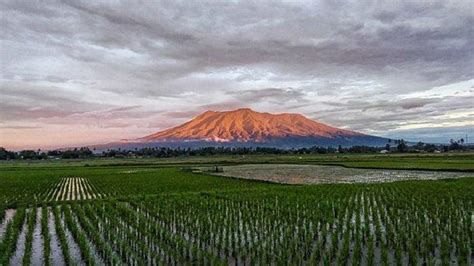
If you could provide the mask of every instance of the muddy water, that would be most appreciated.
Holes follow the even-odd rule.
[[[42,216],[41,212],[42,208],[37,208],[36,211],[36,222],[33,233],[32,252],[32,257],[31,261],[32,265],[43,265],[43,259],[44,261],[43,254],[43,240],[41,232],[41,222]]]
[[[17,242],[16,246],[16,250],[13,256],[10,260],[10,265],[21,265],[24,254],[26,241],[27,225],[27,219],[25,219],[24,223]]]
[[[52,265],[65,265],[64,259],[62,253],[60,243],[56,232],[54,218],[51,208],[48,208],[48,230],[50,234],[51,242],[51,259]]]
[[[330,183],[371,183],[390,182],[402,180],[432,180],[448,178],[457,178],[469,176],[469,173],[413,170],[395,170],[369,169],[349,168],[338,166],[308,165],[274,164],[257,164],[251,165],[224,166],[222,173],[214,173],[217,175],[248,179],[263,180],[271,182],[290,184],[307,184]],[[201,167],[200,170],[206,171],[211,168]]]
[[[13,218],[16,212],[16,210],[14,209],[8,209],[5,211],[5,215],[4,219],[0,225],[0,240],[2,240],[4,234],[8,224]]]

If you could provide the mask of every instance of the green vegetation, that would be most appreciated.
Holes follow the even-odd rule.
[[[464,152],[460,153],[424,154],[327,154],[323,155],[313,154],[269,155],[231,155],[197,156],[189,157],[185,156],[170,158],[109,158],[78,160],[59,160],[29,161],[25,160],[15,161],[0,161],[0,176],[13,176],[13,183],[18,181],[14,176],[34,175],[40,178],[45,174],[38,174],[38,170],[43,169],[60,171],[64,169],[63,176],[71,176],[71,173],[76,173],[85,167],[96,168],[117,168],[126,171],[137,167],[148,168],[166,167],[175,166],[182,167],[202,165],[216,165],[249,164],[253,163],[257,164],[266,163],[282,164],[286,163],[297,164],[334,164],[348,167],[371,168],[408,169],[438,170],[461,171],[474,171],[474,153],[470,152]],[[9,189],[0,187],[0,191]]]
[[[41,231],[43,242],[43,254],[44,264],[47,266],[51,265],[50,257],[51,251],[51,237],[49,232],[48,223],[48,208],[44,203],[41,210]]]
[[[52,207],[54,217],[55,229],[58,238],[60,243],[63,259],[66,264],[67,265],[71,265],[73,261],[70,254],[70,245],[68,244],[66,234],[62,225],[61,224],[61,220],[58,207],[59,206],[53,205],[53,209]]]
[[[31,208],[28,213],[27,216],[27,232],[26,239],[25,250],[23,258],[23,265],[30,265],[31,263],[32,248],[33,242],[33,233],[36,222],[36,216],[37,218],[36,210],[35,208]]]
[[[368,184],[283,185],[190,172],[188,168],[199,165],[261,163],[335,164],[344,166],[472,171],[473,155],[467,154],[440,155],[390,155],[262,156],[231,156],[180,158],[158,160],[103,160],[48,162],[30,164],[9,162],[0,166],[0,224],[5,224],[5,230],[0,239],[0,265],[7,265],[15,251],[21,230],[27,230],[23,263],[31,264],[32,232],[36,223],[41,223],[42,255],[46,264],[52,263],[51,240],[56,238],[62,251],[62,258],[68,265],[83,262],[87,264],[139,265],[150,264],[189,264],[222,265],[232,263],[245,264],[334,264],[338,265],[445,264],[471,265],[474,242],[474,178],[446,179],[434,181],[401,181],[388,183]],[[17,210],[7,223],[5,212],[9,207]],[[54,225],[55,233],[49,231],[48,222]]]
[[[22,229],[24,220],[26,216],[26,212],[25,208],[20,208],[16,213],[12,221],[8,223],[5,233],[0,244],[0,265],[8,265],[10,258],[16,250],[16,243],[18,239],[21,229]]]
[[[435,144],[426,144],[422,142],[415,143],[408,143],[404,140],[391,140],[384,146],[377,147],[369,146],[359,146],[343,147],[340,145],[336,148],[332,147],[316,146],[293,149],[285,149],[270,147],[216,147],[186,148],[152,147],[128,149],[110,149],[98,151],[94,148],[92,150],[87,147],[76,148],[65,150],[51,150],[46,152],[39,150],[24,150],[17,152],[9,151],[0,146],[0,160],[32,160],[59,159],[117,158],[161,158],[205,156],[213,156],[218,155],[222,156],[235,155],[293,155],[310,154],[314,155],[321,154],[356,154],[388,152],[401,153],[424,153],[447,152],[460,152],[458,151],[470,152],[474,151],[474,145],[470,144],[464,145],[464,139],[457,140],[451,139],[449,145]]]

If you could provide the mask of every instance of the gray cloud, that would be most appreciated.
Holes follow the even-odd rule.
[[[249,102],[258,102],[267,101],[272,102],[276,104],[285,104],[289,102],[294,102],[303,103],[308,101],[305,97],[305,93],[299,90],[296,90],[292,88],[262,88],[264,89],[241,90],[240,91],[228,92],[227,94],[231,95],[236,99],[242,102],[243,105]]]
[[[386,137],[395,138],[399,139],[402,138],[412,141],[419,141],[439,143],[449,143],[449,139],[453,139],[457,140],[462,138],[466,141],[469,143],[473,143],[472,137],[469,138],[474,132],[474,127],[467,126],[469,127],[448,127],[450,128],[442,127],[426,128],[407,130],[397,130],[385,135]],[[467,141],[466,139],[466,135],[468,135]]]
[[[472,104],[474,68],[474,32],[471,26],[474,22],[472,1],[423,1],[417,2],[393,1],[382,3],[372,0],[355,2],[311,1],[262,2],[248,1],[206,3],[198,1],[141,1],[134,3],[99,1],[62,1],[30,2],[5,0],[0,2],[2,13],[0,36],[0,94],[0,122],[6,126],[18,127],[20,123],[34,123],[33,127],[57,124],[73,127],[75,123],[117,128],[140,127],[156,130],[185,120],[207,109],[222,110],[240,107],[251,107],[261,111],[280,112],[292,110],[329,123],[370,133],[398,129],[404,126],[437,123],[472,124]]]
[[[351,128],[361,131],[373,130],[379,134],[386,134],[386,131],[391,131],[396,130],[405,125],[433,127],[433,125],[450,124],[460,123],[468,121],[472,121],[472,102],[474,102],[474,96],[448,96],[440,98],[435,98],[405,99],[397,101],[379,101],[375,103],[359,101],[349,101],[345,103],[325,103],[335,107],[324,111],[312,113],[311,116],[316,119],[326,121],[333,121],[333,124],[343,127],[351,123]],[[448,115],[453,112],[459,112],[462,113],[452,117]],[[372,127],[373,123],[377,126]]]
[[[349,107],[352,109],[358,109],[365,112],[365,111],[373,109],[379,110],[390,111],[396,111],[402,109],[406,109],[405,110],[421,108],[434,103],[438,103],[443,101],[445,99],[439,98],[405,98],[407,99],[391,100],[385,100],[383,99],[374,101],[350,100],[346,102],[340,102],[328,101],[322,102],[330,106],[343,107]]]

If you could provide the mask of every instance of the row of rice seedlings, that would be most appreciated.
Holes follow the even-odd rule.
[[[66,193],[64,196],[63,200],[75,200],[76,193],[78,192],[76,189],[76,178],[74,177],[70,177],[65,179],[67,180],[66,184]]]
[[[50,200],[54,200],[57,201],[62,200],[64,196],[66,193],[66,188],[67,178],[61,178],[59,182],[55,185],[55,191],[51,196]]]
[[[238,230],[229,223],[227,224],[223,222],[225,229],[220,231],[216,231],[203,232],[207,226],[201,228],[194,228],[191,223],[186,225],[184,224],[169,223],[165,222],[167,225],[169,230],[188,238],[188,240],[194,241],[200,246],[213,251],[217,254],[224,254],[234,260],[239,260],[240,258],[235,257],[237,254],[236,250],[240,249],[239,256],[242,256],[242,252],[255,251],[255,249],[250,247],[249,248],[245,248],[240,245],[242,241],[238,241],[237,236],[243,235],[248,240],[253,239],[250,235],[245,233],[246,229],[245,225],[242,226],[240,231]],[[202,237],[197,235],[199,232],[207,237]],[[204,240],[211,240],[211,242],[205,241],[201,241]],[[270,219],[267,224],[271,224]],[[277,245],[276,240],[273,244]],[[212,224],[209,228],[213,228]],[[274,228],[267,230],[269,231],[274,229]],[[217,232],[217,234],[213,233]]]
[[[76,199],[76,195],[79,193],[78,188],[76,185],[77,178],[73,177],[68,177],[70,178],[65,178],[66,181],[65,181],[63,193],[61,197],[60,196],[60,200],[74,200]]]
[[[95,265],[96,263],[93,252],[93,248],[90,244],[90,242],[87,237],[85,232],[79,227],[74,218],[69,205],[62,205],[61,211],[64,215],[64,219],[66,224],[74,239],[79,246],[81,252],[81,256],[84,261],[87,265]]]
[[[18,265],[22,264],[22,260],[24,256],[26,246],[26,242],[28,222],[29,217],[31,214],[31,212],[28,208],[26,211],[26,217],[17,240],[15,251],[10,259],[10,265]]]
[[[41,254],[33,256],[34,251],[42,252],[43,248],[41,243],[42,237],[40,234],[40,230],[41,230],[39,221],[41,216],[41,208],[30,207],[32,208],[26,209],[26,221],[22,225],[15,243],[14,252],[12,253],[13,257],[10,257],[10,264],[19,264],[28,265],[35,264],[33,265],[43,264],[42,261],[43,258]],[[35,259],[34,261],[31,259]]]
[[[88,204],[84,206],[84,210],[89,219],[94,222],[94,224],[100,228],[100,232],[112,247],[115,256],[121,261],[127,264],[145,264],[145,258],[139,255],[146,253],[149,259],[152,255],[146,246],[139,250],[134,248],[139,244],[136,240],[135,233],[132,228],[124,225],[117,216],[110,212],[104,212],[102,208],[94,207]]]
[[[2,221],[0,223],[0,244],[4,236],[8,225],[12,220],[16,212],[16,209],[5,209],[4,212],[4,217]]]
[[[59,189],[61,188],[61,185],[63,181],[63,179],[57,179],[49,188],[42,193],[42,197],[41,198],[45,201],[51,201],[55,199]]]
[[[393,186],[387,191],[377,188],[344,195],[344,190],[323,194],[322,198],[311,196],[304,203],[304,196],[292,198],[284,196],[279,204],[268,200],[250,202],[221,199],[203,199],[198,197],[160,198],[159,204],[153,200],[137,203],[137,207],[156,217],[156,222],[165,226],[169,231],[178,234],[205,249],[218,253],[224,252],[226,259],[246,261],[250,258],[260,260],[269,254],[276,254],[277,262],[306,260],[310,258],[325,258],[329,262],[346,261],[348,247],[353,245],[354,249],[348,261],[371,263],[379,261],[385,264],[392,262],[397,264],[407,262],[414,264],[423,261],[427,263],[436,262],[437,249],[445,249],[438,258],[446,263],[455,258],[462,265],[467,264],[471,251],[468,244],[472,242],[472,234],[468,234],[472,229],[471,214],[463,210],[472,210],[472,202],[463,203],[450,198],[437,202],[441,205],[429,210],[434,202],[426,202],[426,198],[412,195],[410,191]],[[315,245],[323,249],[313,256],[308,250],[314,250]],[[437,240],[437,235],[441,236],[443,241]],[[323,201],[325,197],[333,202]],[[355,219],[353,226],[349,219]],[[255,239],[265,239],[262,243]],[[258,216],[259,210],[265,210]],[[427,219],[439,221],[434,223]],[[283,204],[285,197],[288,202]]]
[[[82,200],[86,200],[104,197],[105,195],[93,184],[87,178],[77,177],[68,177],[60,179],[56,184],[54,184],[50,190],[46,192],[45,199],[49,201],[61,201]]]
[[[45,198],[45,194],[58,179],[47,175],[41,176],[31,174],[19,175],[20,171],[13,171],[7,175],[3,175],[1,178],[0,193],[0,206],[6,206],[10,208],[15,208],[20,205],[41,203]]]
[[[15,214],[11,222],[8,223],[4,236],[0,245],[0,265],[8,265],[13,254],[16,250],[16,244],[21,231],[23,227],[24,222],[26,215],[26,209],[22,206]]]
[[[115,224],[122,224],[122,227],[126,228],[130,228],[134,231],[128,232],[137,236],[136,240],[139,246],[135,247],[135,250],[142,248],[152,252],[151,256],[155,263],[174,264],[184,263],[187,260],[176,251],[184,249],[189,250],[192,248],[181,247],[183,248],[175,248],[184,242],[180,239],[175,239],[178,244],[173,247],[170,246],[171,240],[162,227],[152,221],[148,224],[146,218],[138,213],[133,212],[120,203],[114,203],[113,206],[104,206],[107,210],[112,211],[113,216],[109,219],[115,220]],[[156,236],[153,238],[149,238],[147,234]],[[115,219],[115,217],[122,217],[119,219]],[[190,253],[188,256],[191,257]]]
[[[82,178],[83,198],[84,199],[90,199],[103,198],[107,196],[103,189],[99,187],[96,183],[87,178]]]
[[[151,235],[155,235],[159,243],[153,243],[157,246],[167,255],[168,263],[172,262],[180,264],[193,261],[199,264],[222,264],[223,262],[219,257],[203,249],[195,243],[186,240],[186,238],[178,235],[169,230],[158,223],[148,215],[137,210],[131,210],[128,206],[123,203],[118,203],[113,207],[118,210],[118,214],[130,225],[137,229],[140,235],[149,230],[151,231]],[[142,237],[141,241],[145,242],[148,240]]]
[[[32,199],[34,199],[31,194],[31,192],[32,191],[24,189],[26,190],[15,190],[18,191],[18,194],[12,194],[14,193],[3,195],[0,194],[0,205],[6,206],[10,206],[13,202],[15,206],[16,204],[14,203],[23,202],[25,198]]]
[[[473,234],[472,221],[473,204],[472,197],[457,194],[455,190],[442,193],[428,187],[417,189],[418,194],[414,194],[411,188],[402,184],[355,186],[322,186],[294,192],[282,190],[273,192],[269,191],[267,195],[247,195],[233,192],[222,194],[209,193],[173,195],[132,199],[129,203],[117,202],[97,202],[63,207],[65,223],[79,246],[86,264],[100,262],[92,255],[96,249],[103,261],[110,264],[185,264],[191,262],[199,264],[222,263],[221,258],[232,264],[318,264],[414,264],[450,264],[469,265],[472,261]],[[62,229],[60,222],[55,222],[59,240]],[[66,237],[65,232],[61,246],[67,248]],[[27,243],[23,260],[27,257]],[[0,247],[5,249],[4,240]],[[30,228],[30,217],[27,224]]]
[[[205,226],[199,229],[194,227],[191,223],[186,224],[177,222],[179,223],[171,222],[171,228],[176,227],[183,233],[194,235],[193,238],[198,239],[206,239],[209,241],[205,241],[200,245],[204,246],[208,246],[217,245],[217,252],[222,252],[222,249],[229,256],[235,255],[233,250],[238,249],[242,250],[241,255],[248,249],[241,247],[239,244],[243,241],[237,241],[234,235],[240,235],[247,236],[244,242],[248,242],[251,246],[253,237],[246,234],[247,228],[252,226],[243,221],[241,226],[236,225],[242,223],[238,220],[235,224],[229,220],[219,221],[227,225],[225,230],[217,230],[217,237],[214,232],[210,231],[206,231]],[[195,234],[194,232],[201,232],[205,237],[203,238]],[[239,217],[240,213],[236,213],[235,217]],[[272,244],[277,244],[277,241]],[[189,220],[185,222],[190,222]],[[230,235],[226,233],[230,233]]]
[[[86,232],[94,232],[87,235],[92,239],[92,240],[102,258],[106,264],[111,264],[115,265],[121,263],[133,265],[142,265],[147,264],[145,260],[153,256],[141,242],[137,241],[137,232],[120,222],[117,216],[110,212],[98,212],[88,204],[80,205],[75,205],[74,203],[73,208],[74,213],[78,218],[79,222]],[[120,257],[116,256],[120,253]],[[112,250],[111,246],[113,247],[114,251]],[[108,242],[107,244],[104,240]]]
[[[70,197],[74,200],[82,200],[95,198],[97,195],[91,193],[92,189],[91,190],[90,184],[87,179],[83,178],[74,178],[73,183],[73,188],[71,192],[74,194]]]
[[[85,213],[83,209],[76,204],[72,204],[72,209],[77,219],[89,238],[94,244],[98,253],[104,261],[109,263],[115,265],[119,264],[121,262],[117,255],[114,252],[111,246],[104,239],[100,232],[102,231],[101,225],[94,216],[89,216]]]
[[[43,252],[44,254],[44,248],[42,235],[41,231],[42,209],[42,207],[38,206],[37,206],[35,214],[36,214],[36,222],[34,228],[33,234],[32,249],[32,255],[31,264],[34,265],[43,265],[45,264],[44,259]]]
[[[37,216],[36,213],[36,208],[31,208],[28,213],[26,234],[25,249],[23,255],[23,265],[29,265],[31,264],[31,260],[33,241],[33,234]]]
[[[49,260],[45,260],[45,265],[48,265],[48,263],[51,265],[66,265],[63,257],[61,244],[58,233],[56,231],[56,225],[54,215],[54,206],[52,207],[46,207],[47,211],[47,230],[49,239],[42,238],[45,242],[49,240],[50,244],[51,245],[47,248],[51,250],[48,254],[49,256]],[[44,252],[47,252],[45,247]]]
[[[398,205],[388,209],[387,213],[389,217],[398,217],[389,221],[387,225],[389,244],[395,245],[398,250],[396,257],[397,261],[401,261],[400,253],[406,252],[410,263],[416,263],[419,261],[423,263],[436,263],[439,258],[445,263],[449,263],[450,260],[458,260],[459,264],[464,265],[468,263],[469,251],[468,245],[469,241],[468,237],[471,226],[462,222],[470,217],[463,212],[472,208],[472,206],[464,206],[462,201],[456,201],[449,200],[450,204],[442,206],[436,206],[443,201],[428,202],[425,197],[414,195],[409,195],[404,191],[398,191],[398,193],[388,193],[389,204]],[[439,239],[450,235],[449,245],[451,248],[447,252],[441,253],[441,258],[436,254],[438,249],[448,246],[446,240],[444,243]],[[406,201],[397,199],[411,197],[413,200],[407,209]],[[395,243],[394,239],[401,239],[401,244]]]
[[[401,217],[410,217],[410,220],[401,222],[396,220],[392,227],[397,233],[402,242],[398,248],[400,252],[408,252],[409,259],[414,262],[416,255],[415,249],[419,249],[419,253],[422,258],[426,262],[429,256],[431,261],[436,255],[436,251],[441,249],[440,258],[444,263],[448,263],[452,259],[458,259],[460,264],[467,263],[468,254],[469,252],[467,247],[468,239],[463,237],[469,231],[471,226],[462,223],[465,216],[469,220],[469,215],[462,214],[458,206],[461,202],[454,203],[450,200],[442,203],[443,207],[439,206],[434,208],[425,205],[425,199],[417,199],[412,204],[408,210],[398,206],[389,211],[390,216]],[[399,200],[395,199],[401,195],[391,195],[391,204],[399,204]],[[457,249],[463,250],[457,254]],[[433,203],[434,207],[440,203]],[[426,212],[426,208],[432,208]],[[392,235],[396,235],[393,231]]]
[[[0,205],[0,241],[2,240],[4,231],[6,229],[6,225],[7,225],[9,221],[8,221],[6,213],[7,212],[7,208],[4,206]]]
[[[200,237],[199,239],[194,232],[197,231],[193,227],[189,225],[184,221],[178,224],[172,221],[174,219],[170,215],[157,212],[153,209],[147,209],[145,204],[139,203],[131,202],[132,207],[134,208],[136,212],[143,213],[148,219],[152,219],[154,222],[159,224],[164,227],[168,230],[176,234],[180,235],[189,241],[195,244],[203,247],[205,246],[209,246],[209,243],[204,243]],[[217,248],[219,249],[213,251],[216,254],[220,254],[222,248]]]
[[[88,186],[90,187],[90,190],[93,194],[95,198],[104,198],[110,195],[105,192],[106,191],[108,190],[104,189],[103,184],[98,184],[97,182],[93,182],[89,179],[87,179]]]
[[[2,205],[0,205],[0,224],[3,223],[4,219],[5,219],[5,215],[6,207]]]
[[[52,207],[52,209],[54,218],[55,230],[57,236],[59,240],[63,258],[66,265],[71,265],[75,263],[72,258],[70,252],[70,248],[68,244],[67,237],[63,227],[61,225],[61,218],[60,213],[59,206],[56,205]]]

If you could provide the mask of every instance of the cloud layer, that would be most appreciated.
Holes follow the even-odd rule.
[[[455,128],[459,134],[472,132],[474,125],[474,42],[474,6],[471,1],[351,1],[228,1],[136,1],[132,4],[124,1],[17,1],[1,0],[0,59],[0,145],[16,148],[96,143],[140,136],[183,122],[208,109],[225,110],[240,107],[250,107],[259,111],[280,112],[299,112],[326,123],[367,133],[390,136],[403,131],[403,136],[416,140],[426,137],[426,128]],[[429,140],[448,141],[441,135]]]

